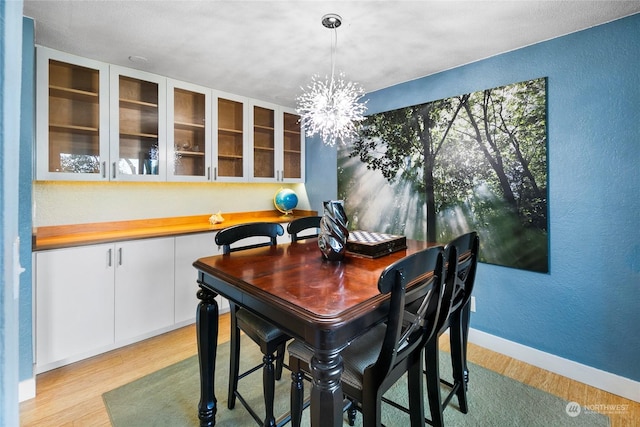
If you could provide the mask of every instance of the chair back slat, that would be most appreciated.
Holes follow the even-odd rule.
[[[223,254],[228,254],[236,251],[265,246],[277,245],[277,236],[282,236],[284,232],[283,226],[277,223],[259,222],[254,222],[227,227],[216,234],[215,239],[216,244],[222,247]],[[241,240],[254,237],[267,237],[266,241],[257,243],[253,243],[242,245],[233,245]]]
[[[451,247],[443,253],[446,257],[446,271],[444,280],[442,300],[434,325],[427,340],[431,340],[434,336],[437,339],[438,334],[449,321],[449,317],[452,312],[453,308],[455,294],[457,279],[458,253],[456,247]]]
[[[476,232],[470,232],[457,237],[445,246],[445,253],[452,248],[456,248],[458,255],[457,272],[452,307],[452,311],[460,308],[466,305],[471,297],[475,281],[478,258],[479,246],[479,238]]]
[[[295,219],[290,222],[287,227],[287,232],[290,234],[292,242],[305,239],[316,237],[318,236],[318,232],[320,225],[321,216],[309,216]],[[311,234],[305,234],[299,237],[299,233],[303,231],[309,229],[315,229],[315,233]]]

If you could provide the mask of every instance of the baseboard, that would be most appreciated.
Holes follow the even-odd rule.
[[[532,365],[555,373],[617,395],[640,403],[640,382],[585,365],[511,341],[471,328],[469,334],[469,341],[478,345]]]
[[[35,378],[33,378],[19,382],[19,403],[36,397],[36,381]]]

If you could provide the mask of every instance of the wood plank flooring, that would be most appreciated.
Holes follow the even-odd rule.
[[[37,397],[20,404],[20,426],[32,426],[110,426],[110,421],[102,400],[103,393],[187,358],[197,353],[195,326],[191,325],[114,351],[37,375]],[[619,405],[616,411],[604,411],[610,417],[613,427],[640,427],[640,404],[532,366],[470,343],[468,351],[470,361],[487,368],[558,396],[566,400],[590,406]],[[220,317],[219,342],[229,341],[229,314]],[[441,348],[448,349],[448,342],[441,340]]]

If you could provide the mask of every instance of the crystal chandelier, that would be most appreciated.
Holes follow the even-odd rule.
[[[366,109],[365,103],[357,102],[364,94],[364,90],[356,83],[345,81],[344,73],[335,78],[335,56],[337,48],[337,28],[342,24],[341,17],[335,14],[328,14],[322,17],[322,26],[334,30],[334,39],[331,55],[331,79],[320,80],[318,76],[313,76],[312,81],[304,92],[297,98],[298,104],[297,111],[301,118],[301,123],[308,137],[319,134],[325,144],[333,147],[338,140],[343,144],[357,136],[359,123],[364,119],[364,113]]]

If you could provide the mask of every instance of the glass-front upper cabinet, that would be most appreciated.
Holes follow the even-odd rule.
[[[252,170],[251,181],[260,182],[281,182],[286,183],[303,182],[305,178],[304,159],[304,135],[301,128],[300,117],[292,110],[274,105],[262,103],[252,103],[252,110]]]
[[[37,47],[36,78],[36,127],[37,146],[36,151],[36,180],[108,180],[109,150],[109,113],[108,109],[109,77],[109,65],[42,47]]]
[[[214,116],[215,129],[217,129],[216,140],[214,144],[214,166],[213,181],[241,182],[247,181],[249,160],[250,156],[248,152],[248,104],[245,98],[240,97],[225,93],[215,92],[213,118]]]
[[[140,71],[111,65],[110,73],[111,117],[110,122],[111,180],[143,181],[165,181],[167,176],[166,141],[166,78]]]
[[[282,111],[283,129],[282,133],[283,141],[281,153],[281,177],[283,182],[303,182],[305,177],[305,140],[301,125],[300,116],[292,110],[284,109]]]
[[[258,182],[264,181],[266,182],[279,181],[279,176],[275,175],[280,172],[277,168],[276,161],[276,137],[281,132],[275,127],[280,123],[276,119],[276,106],[264,103],[252,103],[251,108],[251,132],[252,138],[251,142],[252,152],[252,157],[251,180]]]
[[[167,175],[167,181],[209,181],[211,177],[211,91],[207,88],[168,79],[167,84]]]

